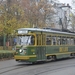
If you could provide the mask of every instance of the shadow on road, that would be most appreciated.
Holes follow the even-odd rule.
[[[75,58],[61,58],[63,59],[58,59],[54,61],[43,61],[30,64],[24,63],[25,62],[21,63],[17,63],[19,64],[15,66],[33,66],[31,65],[35,66],[33,65],[39,65],[43,64],[52,63],[64,61],[70,60]]]

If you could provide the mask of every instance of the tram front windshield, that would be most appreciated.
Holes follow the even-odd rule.
[[[33,36],[29,35],[18,35],[16,39],[17,41],[17,45],[34,45],[35,43],[35,37],[32,35]]]

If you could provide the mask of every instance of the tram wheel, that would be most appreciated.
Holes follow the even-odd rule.
[[[56,56],[54,54],[52,57],[53,62],[54,61],[56,61]]]

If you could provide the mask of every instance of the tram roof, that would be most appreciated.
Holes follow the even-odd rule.
[[[49,29],[45,29],[35,28],[21,28],[17,30],[20,31],[32,31],[36,32],[34,31],[41,32],[46,32],[55,33],[62,34],[75,35],[75,33],[66,32],[53,30]]]

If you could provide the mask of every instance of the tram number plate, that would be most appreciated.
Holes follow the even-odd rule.
[[[59,50],[59,52],[68,52],[68,47],[60,47]]]

